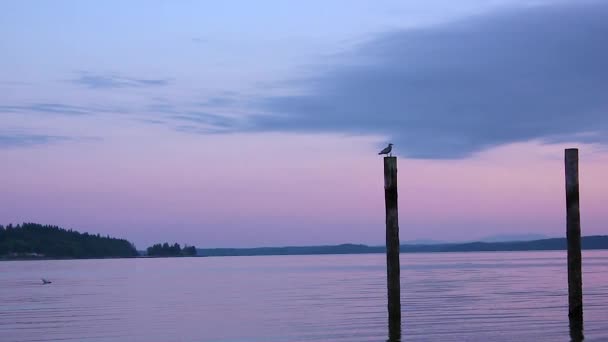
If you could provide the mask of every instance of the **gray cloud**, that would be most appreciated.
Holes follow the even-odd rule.
[[[343,132],[362,134],[379,134],[389,136],[402,154],[417,158],[461,158],[483,149],[508,143],[536,139],[551,141],[575,140],[607,143],[608,122],[608,2],[574,2],[498,12],[430,28],[384,33],[341,56],[341,63],[319,75],[296,82],[305,91],[303,95],[271,97],[260,100],[258,108],[265,114],[256,116],[246,130],[262,131]]]
[[[28,147],[39,145],[45,145],[53,143],[68,141],[73,139],[69,137],[49,135],[32,134],[14,133],[0,132],[0,148]]]
[[[69,81],[75,84],[80,85],[93,89],[104,89],[132,87],[147,87],[164,86],[169,85],[170,81],[167,79],[155,79],[133,78],[121,76],[113,74],[106,74],[106,75],[90,73],[83,73],[77,78]]]
[[[167,123],[167,122],[163,120],[149,119],[139,119],[135,121],[146,123],[148,124],[159,125],[166,125]]]
[[[196,104],[203,107],[220,107],[234,105],[238,103],[238,100],[234,97],[223,96],[219,97],[213,97],[208,99],[204,101],[198,102]]]
[[[199,101],[193,103],[177,104],[165,99],[156,99],[156,102],[146,106],[146,111],[162,119],[146,119],[139,121],[152,124],[165,124],[180,132],[203,134],[229,133],[237,130],[241,130],[243,120],[239,120],[233,115],[220,115],[199,110],[201,108],[212,107],[226,109],[226,107],[236,102],[236,100],[228,97],[213,97],[203,102]]]
[[[124,108],[104,106],[106,105],[78,105],[80,106],[60,103],[55,103],[38,102],[34,103],[29,103],[14,105],[0,105],[0,113],[16,113],[23,114],[36,113],[73,116],[90,115],[104,113],[126,113],[130,111]]]
[[[240,125],[239,121],[234,118],[227,116],[206,113],[202,112],[190,111],[183,114],[169,116],[169,118],[178,124],[174,128],[181,132],[203,134],[208,134],[229,133],[234,131],[234,129]]]
[[[89,108],[78,106],[67,105],[58,103],[31,103],[31,104],[8,106],[6,105],[0,105],[0,113],[18,113],[39,112],[52,114],[73,115],[84,115],[92,113],[92,110]]]
[[[59,135],[43,134],[28,132],[21,129],[0,129],[0,148],[12,148],[31,147],[41,145],[46,145],[65,142],[94,142],[101,141],[102,137],[86,136],[71,136]]]
[[[154,113],[167,114],[177,114],[181,112],[179,108],[175,105],[167,101],[163,101],[161,102],[154,103],[146,106],[146,111]]]
[[[214,127],[203,127],[199,125],[178,125],[173,128],[179,132],[191,134],[199,134],[204,135],[217,134],[221,134],[230,133],[230,130],[223,129],[219,129]]]

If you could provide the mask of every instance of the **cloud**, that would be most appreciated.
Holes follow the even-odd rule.
[[[149,118],[139,121],[152,124],[165,124],[180,132],[202,134],[207,134],[230,133],[242,129],[244,120],[233,114],[224,115],[202,111],[201,108],[205,110],[209,107],[219,108],[225,110],[238,101],[235,98],[223,97],[212,97],[207,100],[185,103],[176,103],[169,100],[160,98],[156,99],[154,103],[145,106],[146,112],[152,115],[156,115],[157,119]]]
[[[135,121],[146,123],[148,124],[159,125],[166,125],[167,123],[167,122],[163,120],[149,119],[139,119]]]
[[[63,136],[32,134],[14,133],[0,132],[0,148],[29,147],[39,145],[45,145],[53,143],[68,141],[73,140],[72,138]]]
[[[583,137],[586,142],[607,142],[608,118],[608,2],[573,2],[505,10],[429,28],[402,30],[381,34],[341,56],[339,62],[316,75],[296,82],[298,87],[304,90],[301,95],[265,97],[258,102],[258,109],[264,114],[255,116],[250,125],[241,129],[258,131],[309,132],[342,132],[388,136],[401,154],[416,158],[462,158],[484,149],[510,143],[530,140],[561,141]]]
[[[0,129],[0,148],[12,148],[31,147],[41,145],[46,145],[65,142],[97,142],[103,140],[101,137],[89,136],[68,136],[62,135],[42,134],[24,131],[23,129],[15,128],[6,128],[4,129]]]
[[[214,127],[206,126],[208,127],[197,125],[178,125],[173,128],[178,132],[192,134],[208,135],[215,134],[223,134],[231,132],[229,130],[223,129],[219,129]]]
[[[17,113],[22,114],[37,113],[72,116],[90,115],[102,113],[127,113],[130,111],[125,108],[113,107],[102,105],[75,105],[59,103],[36,102],[34,103],[29,103],[14,105],[0,105],[0,113]]]
[[[170,116],[169,119],[173,120],[173,124],[175,129],[181,132],[201,134],[214,134],[234,132],[235,128],[241,125],[239,121],[235,118],[228,116],[212,114],[201,112],[192,111],[182,114]],[[185,122],[188,124],[183,124]]]
[[[84,115],[92,113],[91,109],[84,107],[68,105],[57,103],[32,103],[30,104],[9,106],[5,105],[0,105],[0,113],[16,113],[39,112],[52,114],[75,115]]]
[[[174,119],[189,121],[197,123],[207,124],[211,126],[218,127],[222,127],[227,128],[236,126],[235,120],[229,117],[225,116],[218,115],[199,112],[190,112],[183,115],[177,115],[170,117]]]
[[[113,74],[106,74],[106,75],[90,73],[83,73],[77,78],[69,81],[75,84],[81,85],[91,89],[106,89],[132,87],[148,87],[167,86],[171,82],[167,79],[155,79],[135,78],[125,77]]]
[[[198,102],[197,105],[204,107],[222,107],[234,105],[238,103],[237,99],[233,97],[223,96],[220,96],[216,97],[212,97],[204,101]]]

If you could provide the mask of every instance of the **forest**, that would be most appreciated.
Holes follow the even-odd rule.
[[[25,223],[15,226],[11,224],[4,226],[0,225],[0,258],[95,258],[118,257],[133,257],[138,255],[135,246],[127,240],[79,232],[71,229],[66,229],[56,226],[33,223]]]
[[[197,256],[197,251],[195,246],[187,246],[187,245],[183,248],[177,243],[170,245],[166,242],[162,244],[155,244],[152,246],[147,248],[147,256],[158,256],[162,257],[171,256]]]

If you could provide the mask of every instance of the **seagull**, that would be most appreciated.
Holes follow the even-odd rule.
[[[391,153],[393,144],[391,143],[389,143],[388,146],[378,153],[380,155],[387,155],[392,156],[392,154]]]
[[[43,285],[52,283],[50,280],[43,278],[41,278]]]

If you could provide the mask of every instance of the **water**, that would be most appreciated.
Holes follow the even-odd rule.
[[[215,341],[219,342],[256,341],[386,341],[388,334],[386,320],[385,256],[381,254],[361,255],[287,256],[203,258],[141,259],[0,262],[0,342],[33,341]],[[514,252],[510,253],[464,253],[402,254],[403,341],[569,341],[565,252]],[[584,252],[585,341],[608,341],[608,251]],[[43,286],[40,277],[49,278],[54,283]]]

